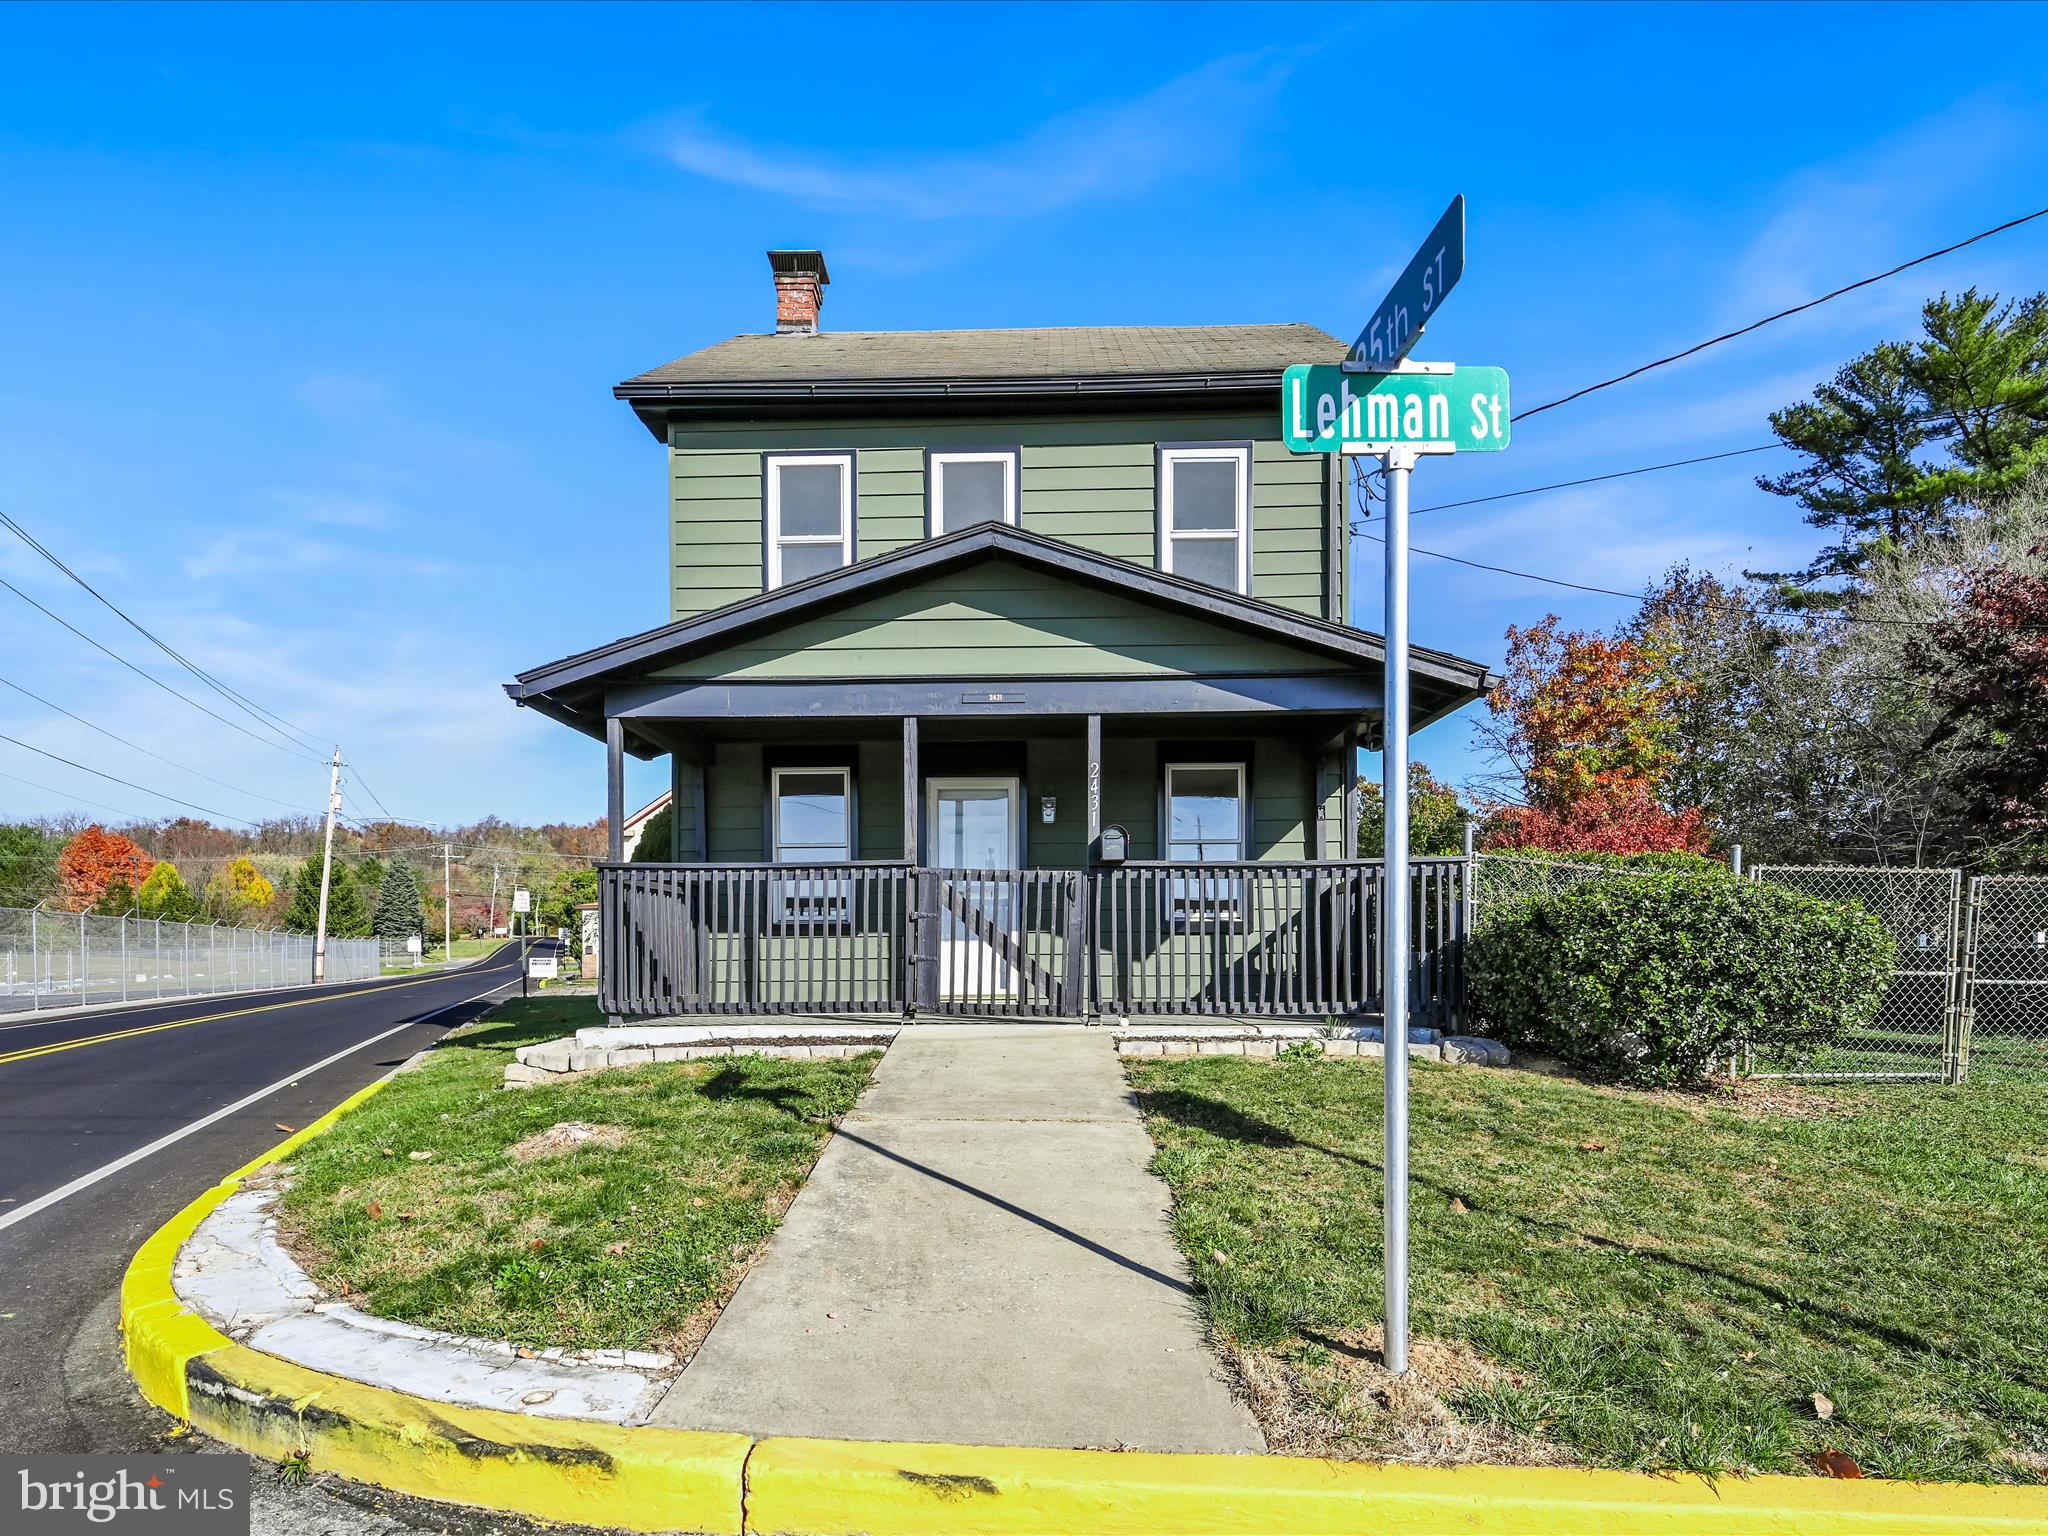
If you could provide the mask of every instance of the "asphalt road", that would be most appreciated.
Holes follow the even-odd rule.
[[[74,1016],[0,1022],[0,1450],[13,1453],[132,1452],[154,1447],[166,1422],[140,1402],[122,1371],[114,1331],[115,1299],[128,1259],[158,1225],[213,1183],[308,1122],[518,987],[518,951],[511,945],[480,962],[423,976],[144,1005]],[[319,1519],[289,1523],[344,1528],[356,1522]]]

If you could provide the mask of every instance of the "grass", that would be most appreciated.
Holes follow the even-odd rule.
[[[1199,1058],[1134,1065],[1131,1074],[1157,1145],[1155,1167],[1174,1190],[1176,1227],[1219,1341],[1238,1361],[1276,1447],[1334,1454],[1556,1459],[1623,1468],[1799,1472],[1821,1451],[1844,1451],[1871,1476],[2040,1483],[2048,1470],[2048,1084],[1770,1086],[1735,1095],[1637,1094],[1524,1072],[1416,1066],[1412,1083],[1413,1321],[1440,1425],[1424,1430],[1374,1360],[1380,1304],[1381,1075],[1376,1062]]]
[[[295,1157],[282,1210],[285,1236],[320,1284],[383,1317],[536,1347],[691,1349],[818,1157],[836,1117],[849,1109],[877,1059],[784,1061],[742,1056],[609,1072],[566,1083],[506,1092],[498,1084],[514,1047],[564,1036],[597,1020],[589,997],[539,997],[507,1003],[483,1022],[451,1035],[421,1067],[398,1078]],[[513,1145],[562,1121],[617,1128],[625,1134],[615,1150],[594,1143],[526,1162],[510,1154]]]
[[[418,965],[409,957],[385,960],[382,964],[382,974],[389,975],[405,973],[438,965],[446,961],[458,964],[490,955],[511,941],[503,938],[458,938],[453,940],[444,952],[438,942],[422,956]]]

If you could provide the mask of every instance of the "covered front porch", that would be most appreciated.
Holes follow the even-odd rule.
[[[624,1020],[713,1013],[1000,1017],[1174,1014],[1349,1019],[1377,1008],[1379,866],[1356,858],[1356,751],[1377,742],[1381,710],[1378,637],[997,526],[947,536],[534,671],[512,686],[515,697],[605,741],[612,861],[600,873],[605,1011]],[[1423,1000],[1451,1008],[1458,887],[1451,871],[1426,865],[1416,875]],[[673,794],[668,847],[620,860],[627,756],[669,761]],[[1485,670],[1426,652],[1417,671],[1417,724],[1473,697]]]

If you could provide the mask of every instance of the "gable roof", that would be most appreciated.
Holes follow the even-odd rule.
[[[603,738],[605,687],[642,679],[695,653],[868,595],[968,563],[995,558],[1063,576],[1303,649],[1340,668],[1375,669],[1384,664],[1384,638],[1003,524],[982,524],[908,545],[836,570],[530,669],[504,686],[509,697],[590,735]],[[1483,694],[1492,682],[1485,664],[1416,646],[1411,651],[1415,698],[1414,729]]]

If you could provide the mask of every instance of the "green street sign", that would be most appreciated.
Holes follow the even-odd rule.
[[[1436,307],[1462,277],[1465,255],[1465,204],[1462,194],[1456,196],[1357,337],[1348,359],[1352,364],[1382,369],[1393,369],[1407,356]]]
[[[1437,453],[1503,450],[1510,440],[1509,380],[1504,368],[1480,366],[1421,365],[1400,373],[1353,373],[1336,364],[1291,365],[1283,375],[1282,417],[1286,444],[1292,452],[1370,453],[1392,446],[1410,446]]]

